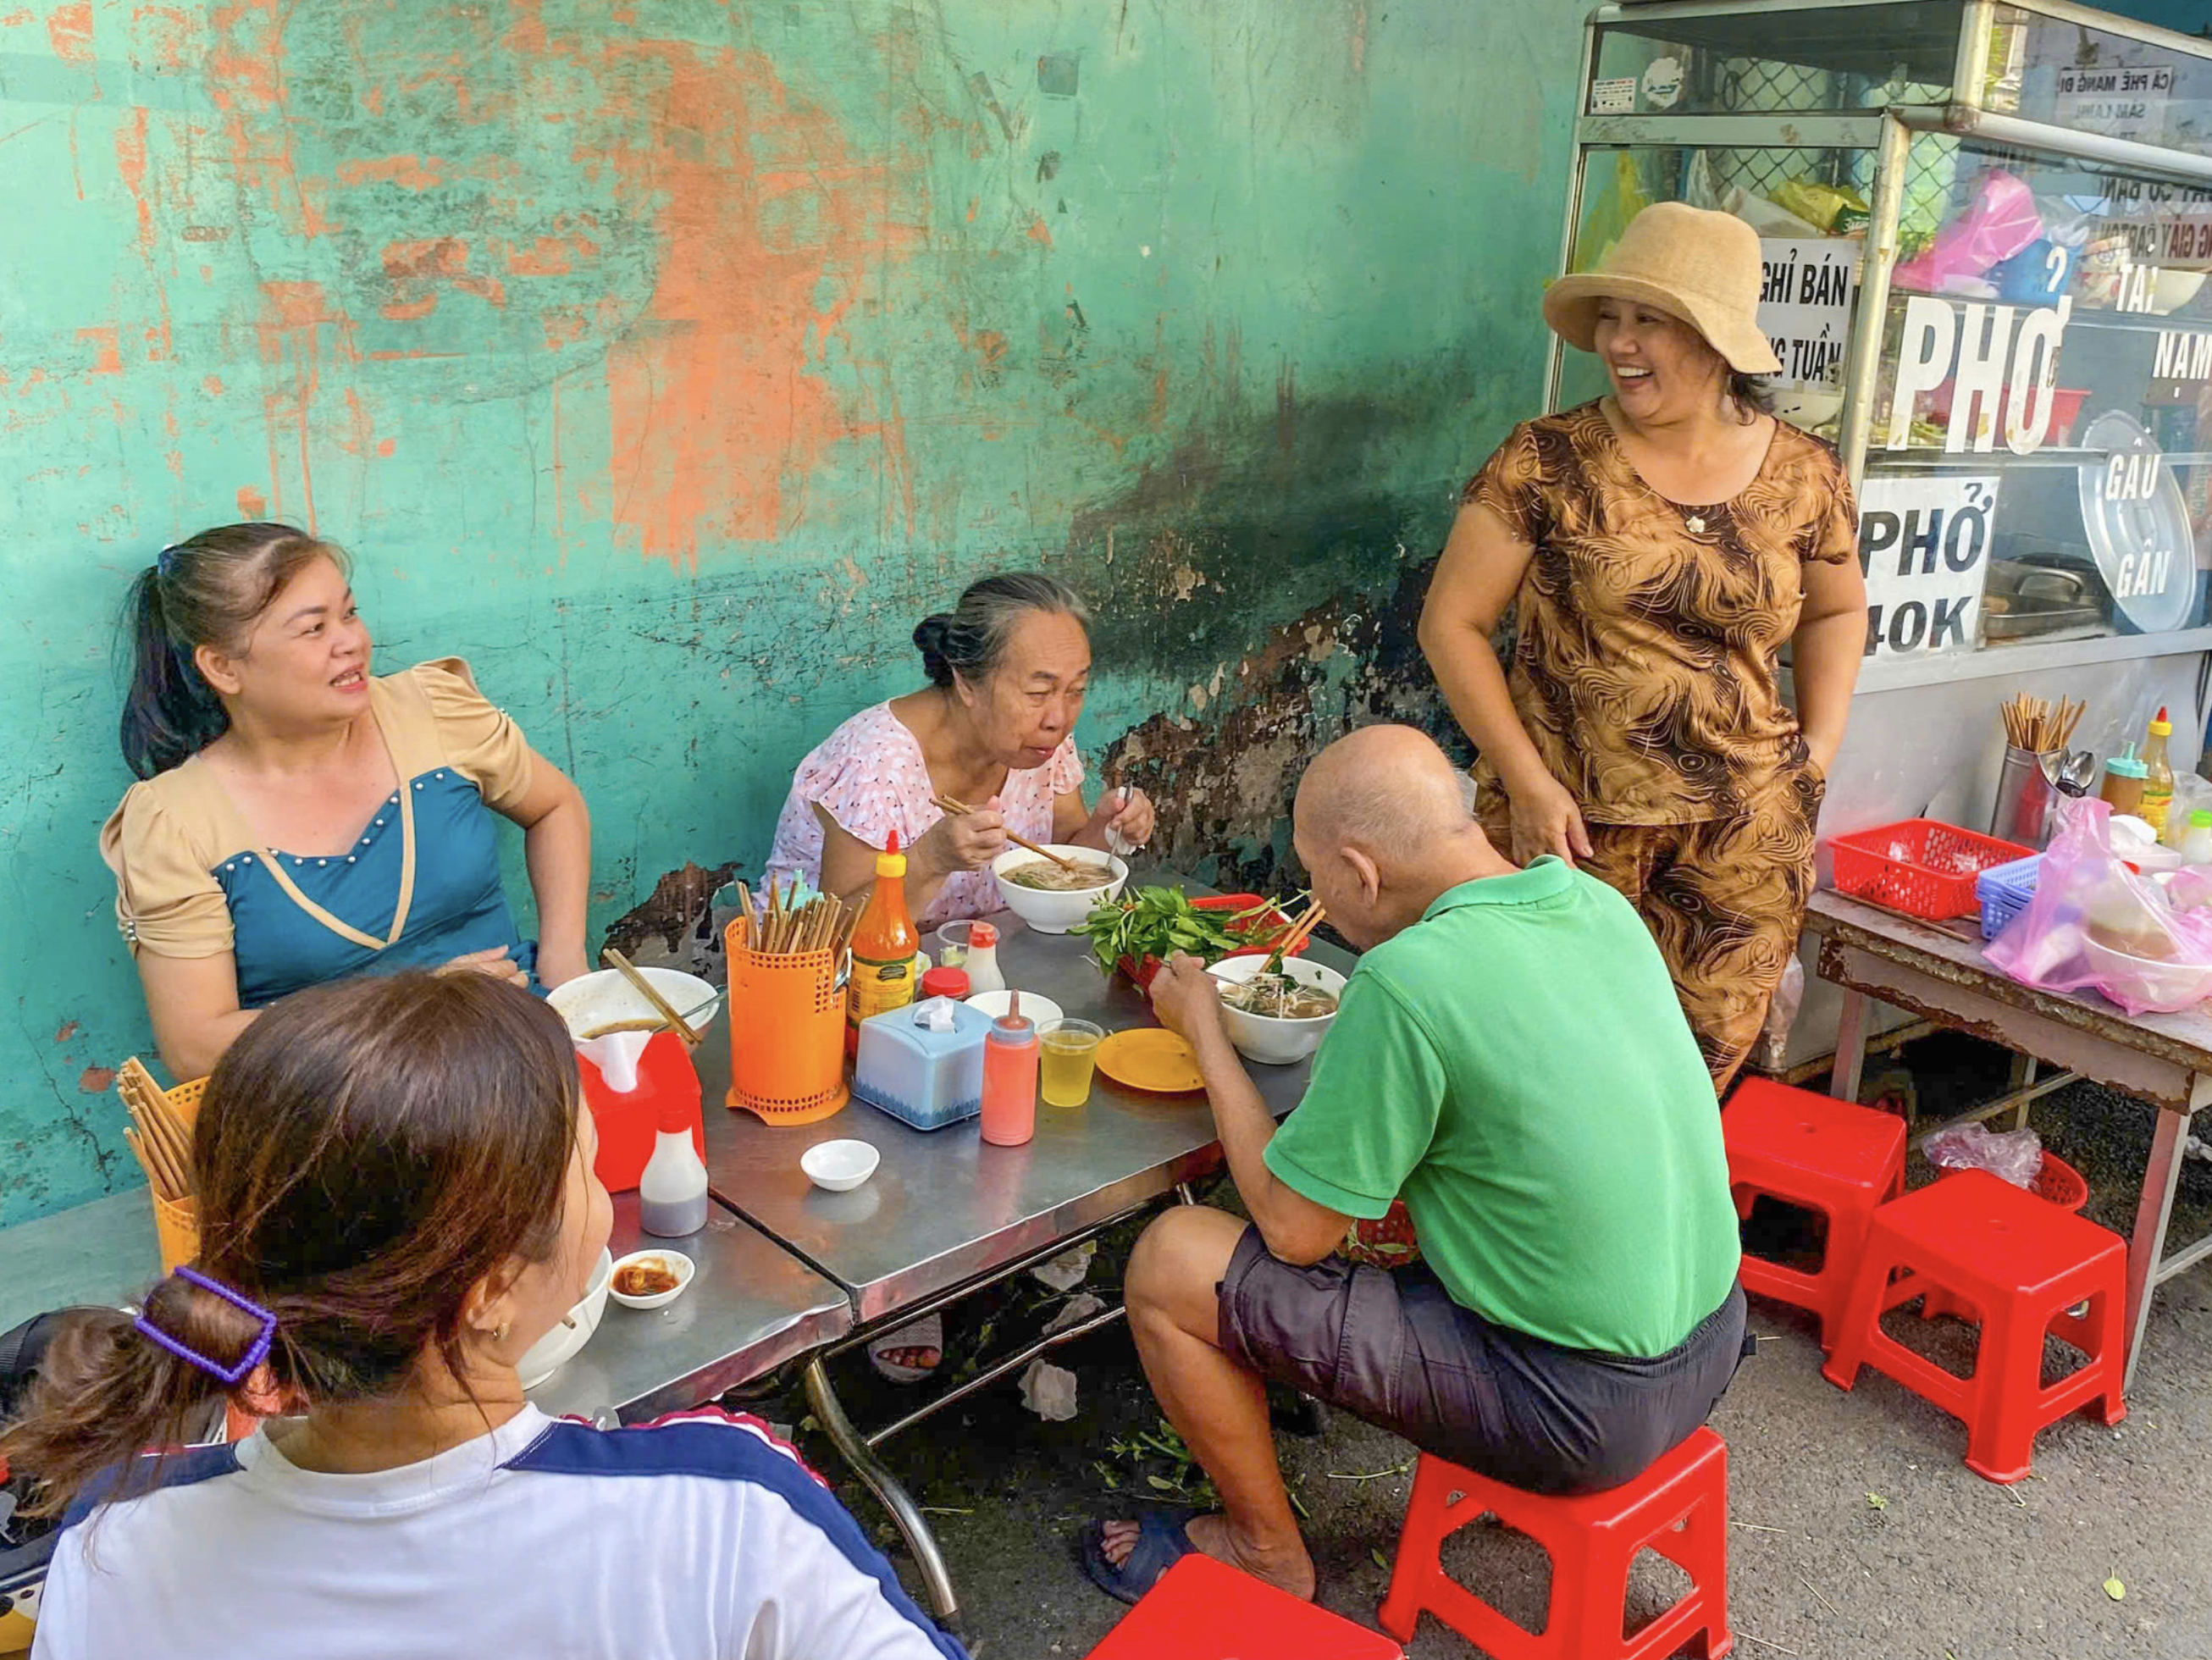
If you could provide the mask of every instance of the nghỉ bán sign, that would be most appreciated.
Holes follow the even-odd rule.
[[[1848,238],[1791,239],[1761,238],[1763,281],[1757,320],[1784,367],[1774,382],[1779,389],[1838,386],[1848,342],[1851,296],[1862,247],[1859,240]]]
[[[1867,477],[1859,493],[1859,549],[1867,583],[1869,607],[1865,654],[1869,658],[1922,655],[1974,648],[1989,562],[1999,479],[1995,476],[1911,476]]]

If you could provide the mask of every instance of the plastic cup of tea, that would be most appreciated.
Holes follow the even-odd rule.
[[[1083,1105],[1090,1095],[1098,1049],[1105,1035],[1100,1025],[1082,1019],[1064,1019],[1046,1025],[1041,1031],[1040,1086],[1042,1100],[1050,1106],[1072,1107]]]

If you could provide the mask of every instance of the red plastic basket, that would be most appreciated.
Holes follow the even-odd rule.
[[[2080,1213],[2090,1194],[2086,1179],[2063,1160],[2045,1149],[2037,1177],[2030,1189],[2036,1196],[2070,1212]],[[1957,1171],[1938,1165],[1939,1179],[1958,1174]]]
[[[1262,934],[1255,932],[1263,920],[1257,919],[1243,931],[1254,936],[1254,944],[1226,953],[1221,960],[1241,957],[1267,954],[1289,923],[1279,909],[1275,913],[1276,927]],[[1193,909],[1235,913],[1243,911],[1261,903],[1261,895],[1231,893],[1193,900]],[[1119,970],[1141,990],[1146,990],[1161,967],[1161,959],[1148,955],[1140,965],[1124,957],[1118,964]],[[1303,942],[1288,955],[1301,956],[1307,946]]]
[[[1984,871],[2034,854],[2031,848],[1931,820],[1914,819],[1831,838],[1836,891],[1915,917],[1940,921],[1975,914],[1979,909],[1975,879]]]

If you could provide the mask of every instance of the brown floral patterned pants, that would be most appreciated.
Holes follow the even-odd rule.
[[[1718,1091],[1726,1088],[1760,1034],[1771,998],[1796,945],[1814,878],[1814,837],[1824,783],[1807,765],[1789,768],[1745,812],[1721,820],[1658,826],[1586,824],[1595,853],[1582,866],[1622,893],[1638,909],[1667,962],[1683,1009]],[[1510,848],[1507,802],[1501,794],[1486,790],[1477,809],[1483,828],[1501,849]]]

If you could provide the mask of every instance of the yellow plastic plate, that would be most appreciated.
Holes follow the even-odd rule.
[[[1203,1090],[1204,1080],[1194,1052],[1182,1038],[1160,1027],[1128,1029],[1111,1034],[1098,1047],[1097,1067],[1110,1078],[1130,1087],[1157,1093],[1182,1093]]]

